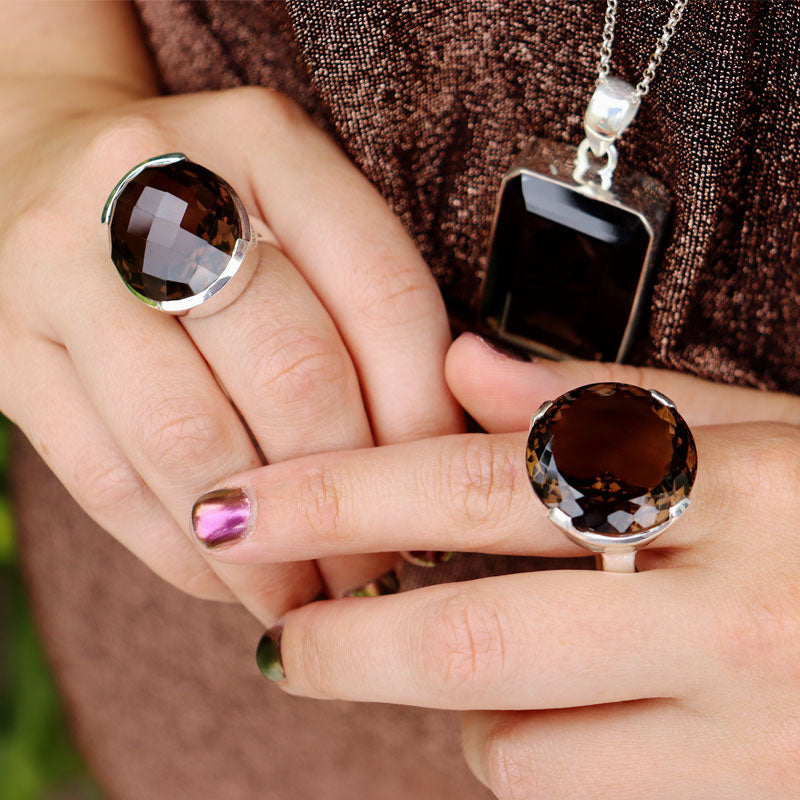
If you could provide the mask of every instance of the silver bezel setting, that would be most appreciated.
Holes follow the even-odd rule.
[[[635,533],[619,535],[612,535],[577,529],[568,515],[559,508],[549,508],[548,518],[573,542],[598,555],[613,555],[614,559],[609,559],[609,564],[615,565],[614,571],[634,571],[634,559],[616,558],[624,554],[633,553],[652,542],[671,526],[689,507],[692,498],[687,496],[669,508],[669,519],[657,526]],[[528,435],[552,406],[554,401],[545,401],[532,417]],[[649,389],[650,396],[662,406],[675,410],[674,403],[657,390]],[[528,484],[533,495],[541,502],[529,479]],[[605,559],[597,562],[605,568]]]
[[[244,291],[254,272],[258,262],[256,234],[245,208],[237,193],[231,188],[232,198],[241,224],[242,236],[237,239],[225,270],[202,292],[177,300],[157,301],[143,295],[122,278],[128,290],[147,306],[175,316],[201,317],[216,313],[232,303]],[[130,181],[147,168],[167,165],[189,159],[182,153],[170,153],[147,159],[129,170],[116,185],[105,203],[100,221],[108,226],[109,248],[111,244],[111,232],[110,225],[118,198]]]
[[[489,237],[490,247],[495,238],[501,202],[507,183],[518,176],[528,175],[605,203],[637,216],[642,222],[650,238],[626,325],[614,358],[614,362],[623,362],[627,356],[647,297],[647,290],[667,221],[671,202],[667,188],[656,179],[622,166],[616,170],[613,191],[605,189],[598,183],[588,180],[576,181],[573,173],[579,149],[569,144],[540,138],[533,138],[510,170],[503,176],[498,193]],[[487,317],[484,321],[494,336],[531,352],[556,360],[573,359],[571,355],[546,344],[509,331],[506,325],[506,312],[499,317]],[[486,292],[488,269],[480,292],[482,298]]]

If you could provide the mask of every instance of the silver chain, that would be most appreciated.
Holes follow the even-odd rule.
[[[639,83],[635,86],[635,93],[638,100],[648,94],[650,85],[654,78],[656,71],[682,17],[688,0],[677,0],[657,42],[655,49]],[[607,0],[607,5],[600,56],[598,67],[598,82],[609,75],[617,11],[618,0]]]

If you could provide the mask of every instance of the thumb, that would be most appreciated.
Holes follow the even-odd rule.
[[[755,421],[774,421],[800,425],[800,397],[779,392],[765,392],[750,388],[715,383],[684,374],[661,369],[590,361],[551,361],[547,360],[521,361],[498,350],[477,335],[469,333],[457,338],[448,352],[445,368],[449,387],[463,408],[486,430],[493,433],[527,430],[532,414],[542,402],[553,399],[576,386],[605,381],[627,383],[659,391],[671,399],[689,424],[694,426]]]

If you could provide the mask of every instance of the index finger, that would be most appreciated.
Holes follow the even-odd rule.
[[[525,434],[454,435],[376,448],[311,456],[254,470],[231,478],[228,484],[245,488],[257,509],[249,535],[231,546],[214,550],[213,557],[233,562],[299,560],[360,552],[431,549],[518,555],[569,556],[584,555],[588,552],[570,541],[549,521],[546,509],[530,490],[525,461]],[[749,514],[754,494],[765,489],[751,483],[745,492],[733,477],[743,472],[767,484],[772,492],[776,474],[763,468],[765,460],[786,449],[787,435],[797,439],[797,429],[775,424],[744,425],[697,428],[695,435],[700,464],[689,511],[650,547],[686,546],[700,539],[710,543],[717,531],[727,536],[741,514]]]

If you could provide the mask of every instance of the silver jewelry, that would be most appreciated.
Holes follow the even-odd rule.
[[[220,310],[234,301],[244,290],[257,265],[256,234],[242,202],[232,187],[215,173],[189,160],[180,152],[149,158],[126,173],[112,191],[102,212],[101,221],[108,225],[111,257],[127,288],[140,300],[149,306],[173,315],[205,316]]]
[[[595,88],[584,115],[585,138],[578,146],[534,137],[501,182],[493,224],[479,314],[481,325],[490,336],[547,357],[625,361],[648,296],[649,283],[666,230],[671,202],[667,188],[657,179],[619,165],[616,142],[635,117],[686,8],[687,0],[677,0],[639,83],[635,86],[609,75],[618,0],[608,0]]]
[[[596,89],[589,102],[584,118],[585,139],[579,145],[573,177],[579,183],[588,181],[592,168],[589,158],[589,150],[597,159],[605,157],[607,161],[604,166],[596,170],[602,188],[607,191],[611,189],[613,176],[617,163],[616,141],[631,123],[638,112],[642,98],[648,94],[657,69],[683,15],[688,0],[677,0],[662,31],[653,53],[640,81],[635,87],[625,81],[609,76],[618,0],[608,0],[599,62]]]
[[[636,551],[658,537],[688,509],[697,467],[697,453],[691,431],[671,400],[659,392],[621,383],[597,383],[573,389],[555,400],[544,403],[532,417],[526,451],[526,463],[531,487],[540,501],[549,509],[549,517],[571,540],[597,554],[598,569],[616,572],[634,572]]]

